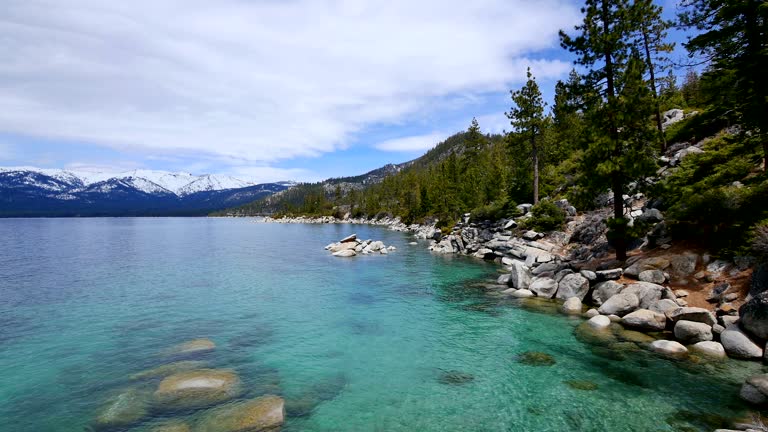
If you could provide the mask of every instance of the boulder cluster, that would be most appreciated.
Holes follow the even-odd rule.
[[[336,242],[328,245],[324,248],[331,252],[333,256],[340,257],[353,257],[359,254],[367,255],[370,254],[378,254],[385,255],[397,249],[393,246],[388,247],[381,241],[374,241],[369,239],[364,241],[358,240],[356,234],[352,234]]]
[[[160,356],[167,362],[156,367],[133,374],[128,378],[131,385],[115,392],[113,396],[105,401],[93,420],[91,425],[94,430],[120,430],[144,423],[146,430],[154,432],[214,432],[265,431],[277,429],[284,423],[286,408],[282,397],[266,394],[255,398],[235,401],[247,392],[235,370],[209,368],[207,362],[197,359],[215,350],[215,343],[207,339],[196,339],[173,347]],[[203,409],[202,415],[194,421],[172,418],[175,413],[185,413]],[[162,417],[163,421],[150,421],[151,417]]]
[[[665,336],[673,339],[651,344],[649,349],[665,354],[683,355],[694,349],[701,354],[722,358],[762,359],[768,332],[768,294],[755,298],[742,307],[742,326],[736,309],[724,301],[715,312],[699,307],[689,307],[686,300],[688,292],[684,290],[672,290],[667,284],[671,278],[684,278],[695,272],[702,258],[691,253],[681,255],[630,259],[625,268],[619,267],[597,270],[580,269],[558,257],[544,263],[528,259],[502,259],[506,273],[498,277],[497,283],[503,287],[503,294],[519,298],[537,297],[561,300],[563,313],[583,314],[592,328],[606,328],[613,323],[619,323],[627,329],[652,333],[668,332]],[[726,295],[730,287],[726,285],[717,285],[710,294],[710,298],[717,301],[733,298]]]

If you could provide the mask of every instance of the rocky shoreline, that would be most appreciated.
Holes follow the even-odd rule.
[[[264,222],[287,223],[330,223],[375,225],[413,234],[416,238],[430,240],[429,250],[435,253],[465,255],[501,264],[501,273],[492,289],[502,295],[517,298],[557,302],[562,313],[584,317],[585,321],[577,331],[599,338],[607,335],[616,324],[626,330],[646,333],[648,337],[637,345],[660,355],[681,360],[722,361],[727,358],[762,361],[766,358],[768,335],[768,291],[758,292],[753,288],[762,286],[763,281],[754,281],[749,293],[741,292],[729,282],[749,271],[755,262],[748,257],[737,257],[732,261],[713,259],[709,254],[676,249],[667,235],[662,213],[646,207],[641,196],[626,197],[634,219],[650,222],[649,235],[637,244],[626,263],[611,260],[606,235],[605,214],[598,212],[579,215],[564,199],[556,203],[569,215],[566,229],[545,234],[518,228],[518,220],[509,219],[496,222],[471,223],[468,216],[449,231],[440,230],[433,225],[404,224],[397,218],[366,219],[360,218],[304,217],[277,219],[266,218]],[[742,387],[741,398],[758,407],[768,406],[768,374],[749,377]],[[702,302],[701,297],[707,301],[704,305],[689,305],[689,301]],[[531,205],[521,205],[520,210],[526,213]]]

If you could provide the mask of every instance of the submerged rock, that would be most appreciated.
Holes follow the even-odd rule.
[[[533,366],[551,366],[555,364],[556,360],[550,355],[546,353],[540,352],[535,352],[531,351],[529,352],[525,352],[517,356],[517,361],[523,364]]]
[[[611,323],[611,319],[606,316],[602,315],[597,315],[590,318],[587,322],[588,325],[596,329],[604,329],[609,327]]]
[[[130,376],[130,380],[146,380],[163,378],[176,373],[204,368],[207,364],[206,362],[189,360],[187,361],[180,361],[163,365],[136,373]]]
[[[438,380],[441,384],[452,385],[461,385],[466,384],[471,382],[475,379],[473,375],[468,373],[455,370],[448,370],[444,371],[439,375]]]
[[[357,253],[352,249],[345,249],[347,250],[343,250],[336,252],[332,253],[332,256],[337,257],[353,257],[357,255]]]
[[[196,339],[177,345],[169,350],[168,354],[172,356],[189,356],[207,353],[214,351],[216,346],[214,342],[209,339],[203,338]]]
[[[151,392],[136,389],[128,389],[107,401],[107,403],[100,409],[92,423],[94,430],[104,430],[127,427],[138,422],[147,416],[151,398]]]
[[[563,382],[573,389],[580,390],[589,391],[593,391],[598,389],[598,385],[592,381],[584,380],[568,380]]]
[[[285,405],[286,412],[289,417],[302,417],[310,415],[319,406],[325,401],[331,400],[338,396],[343,390],[347,383],[345,375],[336,375],[313,384],[306,389],[301,394],[286,400]]]
[[[581,300],[577,297],[571,297],[566,300],[562,306],[562,311],[567,314],[580,314],[582,311],[582,304]]]
[[[195,428],[196,432],[256,432],[274,430],[282,425],[285,420],[285,404],[283,399],[277,396],[267,395],[248,401],[235,403],[213,409],[202,418]]]
[[[534,296],[535,294],[531,291],[527,289],[520,289],[511,293],[512,296],[518,298],[529,298]]]
[[[574,336],[581,342],[592,345],[599,345],[606,346],[616,342],[616,338],[610,329],[611,323],[607,316],[599,316],[582,323],[574,329]],[[604,319],[608,319],[608,327],[602,327],[605,323]]]
[[[149,432],[191,432],[191,429],[189,425],[183,422],[179,421],[169,421],[149,428]]]
[[[655,338],[647,334],[638,331],[626,329],[622,327],[615,330],[615,333],[618,338],[622,340],[632,342],[636,344],[645,345],[649,344],[656,340]]]
[[[768,375],[764,374],[756,375],[749,377],[743,385],[740,392],[740,397],[745,400],[753,404],[760,405],[765,405],[768,401]]]
[[[183,372],[168,376],[162,380],[154,394],[157,406],[162,409],[183,409],[204,407],[229,400],[239,395],[241,391],[239,378],[232,370],[201,369],[192,371]]]

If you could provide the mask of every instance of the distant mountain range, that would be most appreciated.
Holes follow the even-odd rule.
[[[296,184],[291,182],[256,184],[228,176],[218,175],[199,175],[147,170],[137,170],[114,174],[25,167],[0,168],[0,217],[85,216],[191,216],[204,215],[220,209],[235,207],[287,189]]]

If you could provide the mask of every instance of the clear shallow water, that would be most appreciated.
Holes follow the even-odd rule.
[[[476,283],[493,278],[496,267],[471,260],[430,255],[424,245],[412,246],[408,235],[365,226],[256,224],[244,219],[40,219],[0,221],[0,431],[84,431],[106,399],[132,385],[129,375],[163,363],[162,353],[175,344],[203,336],[215,341],[218,349],[202,358],[213,366],[237,370],[250,398],[277,391],[290,402],[286,431],[657,431],[714,430],[710,413],[733,417],[743,408],[737,397],[740,379],[760,365],[730,363],[726,366],[679,364],[640,353],[620,357],[576,340],[573,329],[581,321],[534,311],[519,303],[486,294]],[[331,257],[322,246],[352,232],[398,247],[390,256]],[[517,354],[542,350],[557,360],[552,366],[530,366],[516,361]],[[577,390],[565,384],[569,380],[586,380],[599,386],[595,391]],[[131,430],[145,430],[161,417],[157,414]],[[205,412],[181,413],[192,423]]]

